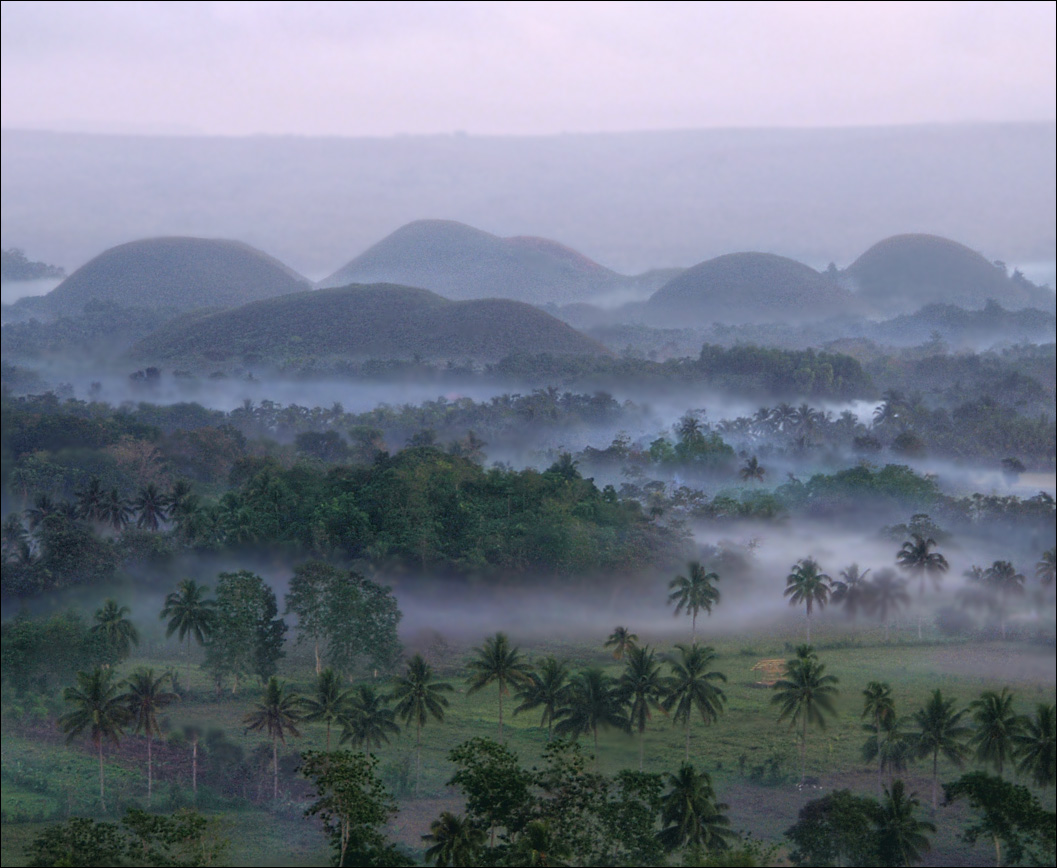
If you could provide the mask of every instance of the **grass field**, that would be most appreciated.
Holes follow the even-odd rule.
[[[1055,702],[1054,640],[979,643],[912,640],[911,624],[888,644],[863,644],[853,633],[820,629],[815,643],[827,671],[839,679],[838,715],[823,731],[809,730],[806,769],[816,788],[799,791],[799,758],[795,734],[777,721],[769,690],[759,685],[753,667],[760,659],[789,657],[798,638],[792,631],[712,640],[704,623],[700,641],[712,644],[719,655],[715,667],[726,674],[727,711],[713,726],[692,726],[691,761],[711,774],[720,799],[728,804],[732,827],[777,845],[804,803],[833,789],[845,788],[876,795],[876,772],[862,761],[862,690],[872,680],[891,682],[899,715],[911,715],[937,687],[963,707],[983,690],[1007,686],[1015,693],[1018,711],[1029,714],[1038,702]],[[324,747],[324,727],[306,724],[302,738],[289,740],[283,752],[283,794],[277,804],[270,804],[270,751],[252,754],[263,742],[258,734],[244,732],[242,717],[260,697],[256,685],[216,697],[200,672],[188,669],[173,645],[171,658],[161,649],[129,663],[162,669],[177,665],[188,696],[169,710],[169,741],[156,747],[155,806],[164,810],[191,803],[189,748],[180,734],[186,724],[225,731],[226,742],[259,759],[238,796],[199,793],[199,808],[220,818],[232,843],[228,862],[238,865],[325,865],[329,854],[318,826],[300,818],[311,792],[293,773],[298,750]],[[55,706],[13,725],[5,720],[2,753],[2,865],[26,865],[25,847],[42,826],[39,820],[98,814],[98,768],[90,745],[80,741],[68,746],[54,725]],[[417,853],[430,822],[443,810],[463,811],[459,793],[445,785],[453,770],[446,754],[457,744],[475,736],[497,737],[498,705],[495,688],[467,696],[463,667],[468,649],[453,649],[435,664],[439,677],[456,687],[444,722],[427,724],[422,733],[422,772],[416,796],[414,781],[414,730],[404,733],[379,752],[380,771],[402,808],[389,829],[395,839]],[[108,806],[114,811],[145,800],[144,739],[128,735],[107,757]],[[924,864],[990,864],[993,855],[986,844],[970,848],[956,837],[967,816],[961,806],[938,810],[933,850]],[[683,732],[657,711],[645,735],[645,770],[674,772],[683,759]],[[574,666],[601,665],[616,677],[622,666],[601,649],[601,636],[521,647],[531,659],[550,654],[568,657]],[[527,767],[538,763],[547,739],[536,714],[512,716],[513,700],[506,698],[505,740]],[[596,768],[606,774],[638,766],[638,738],[615,732],[601,733]],[[308,692],[314,672],[305,658],[288,659],[282,675],[298,690]],[[917,763],[903,776],[927,806],[932,781],[925,763]],[[955,778],[960,771],[941,761],[940,781]],[[1039,795],[1052,810],[1055,795],[1051,789]],[[671,642],[658,645],[660,652],[670,651]]]

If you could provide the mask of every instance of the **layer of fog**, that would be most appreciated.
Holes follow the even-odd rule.
[[[12,304],[20,298],[41,296],[46,294],[58,286],[63,281],[53,278],[24,281],[10,281],[0,282],[0,302],[5,305]]]

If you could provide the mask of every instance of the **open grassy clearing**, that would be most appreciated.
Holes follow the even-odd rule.
[[[937,687],[963,707],[983,690],[1008,686],[1015,692],[1018,712],[1029,713],[1038,702],[1055,702],[1053,642],[915,642],[913,624],[893,635],[892,644],[870,644],[841,628],[818,629],[816,640],[822,662],[839,679],[838,714],[823,731],[809,730],[806,765],[812,786],[799,792],[799,760],[795,733],[777,721],[769,690],[759,685],[752,666],[763,658],[787,658],[800,638],[793,630],[713,639],[706,620],[700,627],[700,641],[716,647],[716,668],[726,674],[727,712],[711,727],[693,723],[690,758],[712,775],[720,799],[728,804],[732,827],[777,844],[803,804],[837,787],[876,794],[876,772],[862,761],[862,689],[872,680],[891,682],[899,715],[911,715]],[[122,676],[137,666],[176,667],[187,697],[168,710],[168,737],[155,747],[155,806],[165,811],[191,803],[189,746],[182,733],[185,726],[224,731],[225,741],[243,749],[252,771],[227,796],[202,788],[197,802],[204,812],[221,817],[231,844],[230,864],[297,865],[324,864],[328,854],[319,828],[299,816],[311,793],[293,773],[299,750],[324,748],[324,726],[307,724],[282,752],[282,795],[278,804],[269,804],[270,753],[260,735],[246,732],[242,720],[261,695],[256,684],[216,695],[204,675],[172,646],[152,649],[121,667]],[[54,724],[54,703],[47,719],[3,727],[3,865],[25,865],[24,848],[41,827],[38,821],[98,813],[97,764],[89,743],[66,744]],[[463,810],[459,793],[445,784],[454,770],[446,756],[454,746],[474,736],[497,737],[498,701],[496,688],[466,694],[466,648],[453,648],[433,661],[439,678],[455,686],[444,723],[430,722],[422,731],[421,780],[415,793],[414,729],[404,732],[379,752],[380,772],[402,806],[389,831],[403,845],[421,853],[421,836],[441,810]],[[127,734],[118,749],[107,748],[107,794],[111,812],[145,800],[145,739]],[[991,850],[982,844],[972,849],[956,839],[966,814],[960,807],[939,810],[932,853],[923,864],[989,864]],[[684,757],[684,733],[657,711],[646,732],[645,770],[673,772]],[[514,699],[504,699],[505,739],[526,767],[538,764],[547,739],[536,713],[513,716]],[[550,654],[571,659],[573,666],[598,665],[617,677],[622,666],[601,648],[604,635],[591,642],[554,641],[521,646],[532,660]],[[604,731],[600,734],[596,769],[606,775],[638,766],[638,737]],[[314,673],[308,659],[298,655],[284,661],[283,677],[300,692],[309,692]],[[902,776],[927,804],[932,783],[926,763],[916,763]],[[941,760],[940,781],[955,778],[960,771]],[[1054,800],[1052,791],[1040,794],[1050,808]],[[210,758],[203,749],[200,769],[207,769]],[[655,647],[662,653],[672,649],[669,641]],[[584,747],[593,752],[591,737],[582,737]]]

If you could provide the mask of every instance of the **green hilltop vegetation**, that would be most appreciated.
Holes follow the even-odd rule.
[[[1004,263],[991,263],[980,254],[950,239],[924,234],[905,234],[884,239],[870,248],[841,273],[841,280],[874,308],[883,313],[905,313],[928,304],[950,304],[978,310],[991,300],[1009,310],[1031,307],[1054,310],[1054,293],[1031,283],[1018,270],[1008,277]]]
[[[77,270],[34,306],[55,314],[83,310],[91,301],[110,302],[127,307],[151,307],[182,311],[204,308],[230,307],[307,288],[308,281],[277,260],[239,241],[183,237],[139,239],[110,248]]]
[[[236,309],[209,313],[166,326],[134,346],[131,354],[141,359],[280,360],[288,357],[423,358],[495,360],[515,352],[543,352],[558,355],[609,355],[606,349],[545,312],[521,302],[499,299],[453,302],[427,290],[384,284],[303,292],[252,303]]]
[[[336,287],[350,284],[389,283],[426,288],[454,300],[502,296],[537,304],[570,302],[645,281],[645,291],[658,286],[662,277],[647,274],[638,280],[617,274],[576,251],[553,240],[531,237],[503,238],[455,221],[445,220],[418,220],[401,227],[322,281],[321,287]]]

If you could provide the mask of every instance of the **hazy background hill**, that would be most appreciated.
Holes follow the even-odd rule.
[[[181,311],[210,307],[229,307],[309,288],[308,281],[272,257],[239,241],[184,237],[138,239],[106,250],[78,269],[44,297],[32,300],[32,306],[53,314],[77,312],[90,302],[110,302],[125,307],[153,307]]]
[[[1,242],[70,271],[110,246],[148,235],[234,236],[268,252],[315,279],[323,278],[403,225],[428,216],[456,220],[497,235],[554,238],[618,273],[636,274],[655,267],[688,266],[732,251],[749,249],[785,255],[822,270],[831,259],[844,268],[879,238],[912,231],[954,237],[989,260],[1001,258],[1013,265],[1053,262],[1055,253],[1055,125],[1051,123],[821,129],[719,130],[526,137],[434,136],[367,138],[252,137],[245,138],[135,137],[5,131],[2,138]]]
[[[302,292],[258,302],[230,310],[187,316],[168,324],[133,347],[132,356],[149,361],[173,360],[246,361],[335,356],[366,359],[437,359],[494,361],[514,353],[542,353],[582,355],[608,354],[602,346],[544,311],[518,301],[491,299],[453,302],[425,289],[379,284]]]
[[[427,288],[451,299],[503,297],[534,303],[560,303],[605,295],[611,296],[645,286],[647,292],[664,282],[653,273],[636,280],[618,274],[558,242],[548,239],[524,236],[502,238],[455,221],[439,220],[418,220],[399,228],[320,283],[324,287],[383,282]]]

